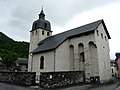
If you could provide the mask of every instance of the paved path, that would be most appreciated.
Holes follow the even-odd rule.
[[[95,85],[90,85],[78,86],[70,87],[61,89],[57,89],[58,90],[120,90],[120,87],[118,87],[118,83],[114,83],[116,84],[104,85],[96,86],[98,85],[93,86]],[[55,89],[55,90],[56,90],[56,89]]]
[[[116,83],[114,84],[106,85],[102,86],[94,87],[90,89],[87,90],[117,90],[118,86],[118,83]],[[120,90],[119,88],[118,90]]]
[[[83,85],[81,86],[82,85],[78,86],[80,85],[76,86],[73,86],[65,88],[57,89],[43,89],[32,87],[24,87],[13,85],[2,83],[0,83],[0,90],[120,90],[120,86],[118,86],[118,83],[117,83],[110,85],[97,86],[89,85]]]
[[[2,83],[0,83],[0,90],[37,90],[35,88],[29,87],[23,87],[14,85]]]

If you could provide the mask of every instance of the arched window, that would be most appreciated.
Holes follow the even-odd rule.
[[[42,31],[42,35],[44,35],[44,31]]]
[[[81,52],[80,55],[80,60],[83,62],[85,62],[84,52]]]
[[[37,34],[37,30],[36,29],[35,34]]]
[[[91,41],[89,43],[89,59],[91,63],[91,72],[93,75],[96,71],[97,73],[99,69],[98,68],[98,60],[97,47],[95,43]],[[95,69],[92,68],[97,68]]]
[[[101,37],[103,40],[103,34],[101,32]]]
[[[70,66],[70,70],[75,70],[74,65],[74,47],[75,46],[71,45],[69,47],[69,54]]]
[[[47,32],[47,36],[49,36],[49,32]]]
[[[99,36],[99,31],[97,29],[97,36]]]
[[[107,42],[107,37],[105,35],[105,39]]]
[[[44,69],[44,58],[45,57],[41,56],[40,61],[40,69]]]
[[[34,31],[33,30],[32,35],[34,35]]]
[[[79,43],[78,47],[79,47],[80,59],[80,61],[85,62],[84,49],[84,45],[81,43]]]

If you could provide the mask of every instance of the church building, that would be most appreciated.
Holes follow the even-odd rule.
[[[86,81],[90,82],[90,78],[93,77],[99,77],[101,83],[106,82],[110,80],[112,76],[111,73],[110,65],[110,61],[109,50],[110,52],[109,45],[109,39],[111,39],[111,38],[105,24],[103,20],[99,20],[82,26],[63,32],[55,35],[52,35],[51,25],[50,22],[45,19],[45,15],[43,10],[42,9],[39,15],[39,19],[33,22],[32,29],[30,32],[30,41],[29,56],[28,67],[28,71],[32,72],[36,72],[36,75],[40,75],[40,72],[51,72],[70,71],[84,71],[85,73],[85,77]]]

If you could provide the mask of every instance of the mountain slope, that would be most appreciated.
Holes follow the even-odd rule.
[[[2,56],[8,54],[10,52],[17,54],[18,58],[21,58],[19,57],[24,58],[28,58],[29,47],[29,43],[27,42],[21,42],[15,41],[4,34],[5,33],[0,32],[0,56]]]

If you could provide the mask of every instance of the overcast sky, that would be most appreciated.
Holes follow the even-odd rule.
[[[119,43],[120,35],[120,0],[0,0],[0,7],[1,5],[0,12],[0,32],[2,32],[9,36],[11,38],[17,41],[25,41],[29,42],[29,32],[31,29],[33,21],[36,21],[34,20],[38,19],[38,14],[39,14],[42,7],[43,6],[45,14],[46,14],[46,19],[50,21],[51,22],[53,34],[55,34],[80,26],[97,20],[104,19],[106,25],[111,37],[110,44],[110,55],[111,59],[115,59],[115,54],[116,52],[120,52],[120,41]]]

